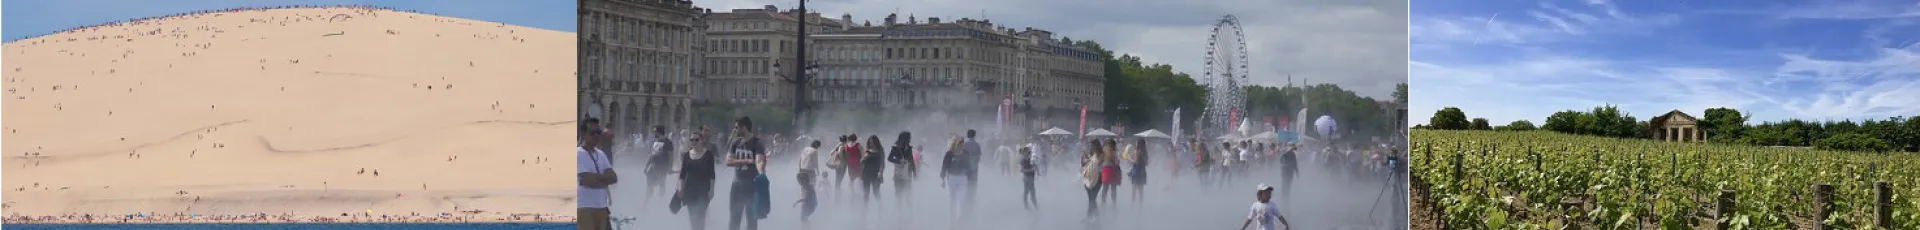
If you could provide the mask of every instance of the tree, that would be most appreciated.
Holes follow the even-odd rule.
[[[1721,107],[1723,108],[1711,108],[1706,110],[1703,119],[1700,124],[1702,129],[1708,134],[1709,141],[1721,143],[1729,143],[1736,142],[1742,138],[1742,132],[1745,128],[1745,122],[1750,118],[1735,109]]]
[[[1394,103],[1401,105],[1407,105],[1408,99],[1408,83],[1400,83],[1396,85],[1396,89],[1392,96],[1395,98]]]
[[[1845,133],[1820,139],[1814,143],[1816,148],[1830,150],[1857,151],[1884,151],[1893,149],[1888,143],[1880,139],[1866,134],[1856,133]]]
[[[1534,124],[1529,121],[1525,120],[1517,120],[1503,126],[1495,127],[1495,130],[1508,131],[1531,131],[1537,129]]]
[[[1472,125],[1471,130],[1492,130],[1492,128],[1489,124],[1489,121],[1485,118],[1475,118],[1471,120]]]
[[[1427,125],[1431,128],[1441,130],[1464,130],[1469,128],[1469,121],[1461,109],[1454,107],[1446,107],[1436,112]]]
[[[1578,120],[1581,115],[1579,112],[1571,110],[1564,110],[1566,111],[1557,112],[1548,117],[1545,124],[1542,128],[1549,131],[1572,134],[1578,134]]]

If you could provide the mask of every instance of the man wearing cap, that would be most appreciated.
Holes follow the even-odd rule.
[[[1280,213],[1276,205],[1269,202],[1274,188],[1264,183],[1256,186],[1256,195],[1257,201],[1252,205],[1247,218],[1240,229],[1244,230],[1250,225],[1254,226],[1258,229],[1267,230],[1276,230],[1280,226],[1291,226]]]

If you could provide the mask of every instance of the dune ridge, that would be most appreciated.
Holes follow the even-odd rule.
[[[337,222],[419,222],[570,221],[574,206],[572,166],[558,161],[573,143],[575,35],[571,33],[368,6],[287,6],[202,11],[105,23],[6,42],[0,64],[6,90],[0,161],[6,223]]]

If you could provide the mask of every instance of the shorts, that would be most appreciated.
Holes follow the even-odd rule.
[[[1119,184],[1119,168],[1116,166],[1104,166],[1101,171],[1101,178],[1102,184],[1109,184],[1107,185]]]

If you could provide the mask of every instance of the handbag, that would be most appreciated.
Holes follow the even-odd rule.
[[[681,210],[684,205],[682,191],[675,191],[670,200],[668,204],[670,212],[676,214]]]

